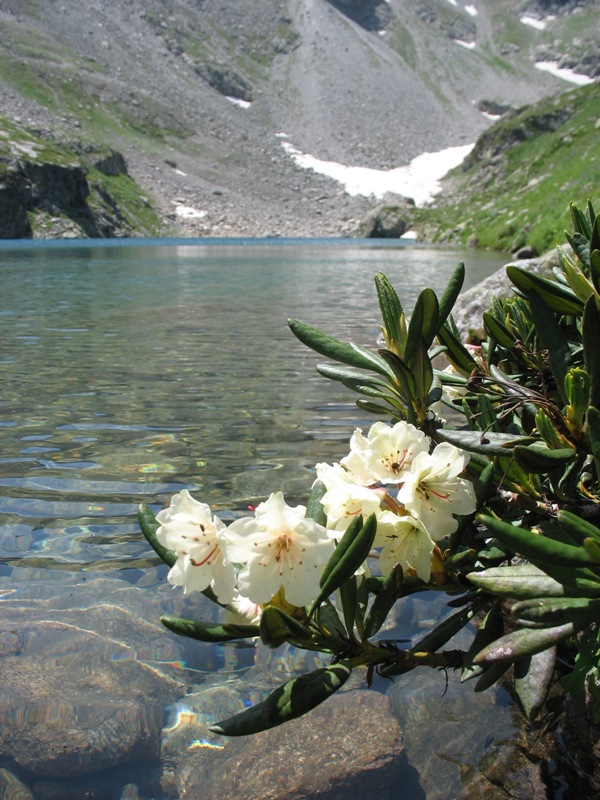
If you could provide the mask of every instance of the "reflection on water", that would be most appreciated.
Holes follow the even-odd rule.
[[[441,291],[461,257],[466,261],[469,286],[503,264],[500,255],[450,252],[387,243],[275,242],[176,243],[12,244],[0,248],[0,372],[2,379],[0,411],[0,602],[13,626],[26,620],[48,630],[38,642],[61,641],[60,624],[69,610],[72,624],[81,629],[83,609],[88,635],[109,637],[96,652],[107,653],[115,642],[132,636],[122,619],[136,620],[141,649],[158,642],[147,666],[176,683],[186,669],[209,673],[215,650],[171,639],[157,624],[160,613],[180,612],[191,603],[165,586],[165,571],[140,537],[135,515],[140,500],[158,507],[185,486],[230,519],[278,488],[295,500],[302,500],[312,481],[315,462],[338,460],[355,425],[371,423],[357,410],[348,391],[321,378],[314,369],[317,358],[297,342],[287,329],[287,317],[297,317],[343,339],[373,347],[379,331],[373,272],[384,271],[396,286],[407,309],[425,285]],[[176,705],[170,707],[167,730],[178,729]],[[102,602],[111,609],[104,622],[96,618]],[[39,764],[26,763],[25,768],[38,775]],[[3,632],[10,652],[19,647]],[[166,692],[176,704],[177,690]],[[74,642],[64,639],[65,653]]]

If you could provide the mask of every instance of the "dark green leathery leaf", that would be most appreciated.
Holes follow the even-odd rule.
[[[363,632],[363,638],[368,639],[377,633],[386,620],[390,610],[402,593],[403,585],[403,571],[401,565],[397,564],[385,579],[382,588],[375,597],[364,621]]]
[[[446,358],[462,375],[468,376],[474,371],[479,370],[479,366],[471,354],[463,344],[450,325],[447,323],[440,327],[437,333],[437,338],[441,345],[446,346]]]
[[[557,516],[558,524],[577,542],[583,543],[586,538],[591,538],[600,543],[600,529],[588,521],[583,519],[577,515],[564,509],[559,509]]]
[[[141,503],[138,508],[138,519],[143,535],[160,558],[169,566],[173,566],[177,560],[177,555],[172,551],[163,546],[158,540],[156,536],[156,532],[160,526],[153,513],[146,504]]]
[[[582,332],[583,350],[585,367],[591,382],[590,389],[589,406],[600,407],[600,313],[597,303],[597,296],[591,295],[586,302],[583,315]]]
[[[600,615],[600,599],[596,598],[576,597],[565,597],[561,598],[547,597],[522,600],[512,605],[511,614],[521,624],[531,623],[546,627],[572,623],[578,627],[582,627],[596,620]]]
[[[594,563],[583,547],[576,547],[533,532],[529,530],[486,515],[480,515],[479,520],[496,538],[516,552],[529,559],[534,563],[555,564],[562,567],[567,566],[588,566]]]
[[[398,354],[401,355],[404,345],[404,331],[402,330],[403,318],[403,308],[396,292],[388,279],[382,272],[374,276],[375,283],[384,329],[391,344],[392,340],[398,347]]]
[[[375,537],[377,525],[375,514],[371,514],[364,524],[360,516],[354,519],[344,534],[325,567],[321,577],[321,590],[311,609],[311,615],[322,601],[340,587],[343,582],[352,576],[367,558]]]
[[[165,615],[160,618],[161,623],[174,633],[205,642],[216,643],[227,642],[259,636],[259,626],[248,624],[230,624],[206,623],[173,616]]]
[[[321,525],[325,527],[327,523],[327,518],[321,501],[328,489],[323,482],[317,480],[313,485],[309,494],[306,507],[306,517],[311,519]]]
[[[480,572],[471,572],[466,577],[473,585],[499,596],[515,598],[546,597],[561,597],[565,595],[565,589],[562,583],[550,577],[542,570],[532,564],[522,564],[517,565],[493,567]]]
[[[391,376],[390,370],[382,359],[376,355],[351,344],[345,344],[334,338],[308,325],[297,320],[289,320],[288,323],[291,330],[302,343],[324,356],[348,365],[364,369],[372,370],[387,377]]]
[[[551,685],[556,663],[556,646],[516,661],[514,669],[514,681],[516,698],[521,709],[529,721],[534,720],[543,706]]]
[[[554,646],[575,633],[576,629],[572,623],[548,628],[534,628],[518,629],[503,636],[481,650],[474,658],[474,663],[490,663],[496,661],[515,661],[523,657],[529,656]]]
[[[352,669],[349,661],[345,660],[338,663],[292,679],[276,689],[266,700],[236,715],[211,726],[210,731],[214,733],[229,736],[249,735],[272,728],[304,714],[323,702],[341,687],[347,681]]]
[[[475,431],[471,430],[462,430],[440,429],[436,433],[440,439],[467,451],[492,456],[510,456],[512,447],[518,444],[524,444],[532,442],[533,438],[529,436],[516,434]]]
[[[266,606],[262,612],[258,628],[262,642],[269,647],[275,648],[288,641],[311,643],[312,633],[308,627],[277,606]]]
[[[439,306],[437,297],[431,288],[427,288],[422,291],[417,299],[408,327],[407,339],[404,354],[404,360],[410,366],[420,338],[425,339],[426,347],[430,347],[438,331]]]
[[[463,262],[460,262],[452,275],[450,280],[439,302],[439,310],[437,324],[438,330],[445,323],[453,308],[458,298],[463,286],[465,277],[465,266]]]
[[[527,472],[541,474],[563,466],[574,460],[577,454],[575,450],[571,448],[550,449],[543,442],[536,442],[529,445],[518,445],[514,447],[513,452],[516,461],[519,466]]]
[[[473,657],[486,646],[500,637],[504,632],[504,621],[500,602],[496,601],[487,612],[479,624],[474,638],[469,649],[465,655],[463,662],[463,667],[460,680],[464,682],[473,678],[478,677],[484,672],[485,667],[481,665],[477,665],[473,664]]]
[[[583,304],[571,290],[553,281],[526,270],[509,264],[506,268],[507,277],[525,294],[532,290],[538,294],[548,308],[560,314],[581,314],[583,310]]]

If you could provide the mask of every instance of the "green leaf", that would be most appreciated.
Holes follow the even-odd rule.
[[[596,598],[576,597],[566,597],[560,598],[548,597],[544,598],[529,599],[517,602],[511,608],[511,614],[518,622],[533,623],[541,627],[547,627],[572,623],[578,628],[583,627],[598,618],[600,614],[600,599]]]
[[[358,592],[358,582],[356,576],[352,575],[349,579],[342,583],[339,590],[345,627],[348,632],[352,637],[357,614]]]
[[[574,460],[577,454],[572,448],[551,449],[541,442],[536,442],[526,446],[514,446],[513,453],[518,465],[522,467],[526,472],[540,474],[548,472],[558,467],[562,467]]]
[[[262,642],[270,648],[277,648],[283,643],[292,641],[296,644],[311,644],[312,630],[279,607],[267,605],[262,612],[259,625],[259,632]]]
[[[428,350],[436,335],[438,327],[439,309],[437,297],[431,288],[427,288],[422,291],[417,299],[409,324],[406,344],[404,354],[404,361],[410,366],[420,339],[424,339]]]
[[[389,613],[395,603],[402,594],[404,578],[402,568],[400,564],[396,564],[390,573],[385,579],[383,586],[379,593],[376,595],[364,621],[363,634],[363,639],[369,639],[377,633],[386,620]]]
[[[415,395],[416,391],[414,378],[411,370],[407,365],[404,360],[391,351],[384,349],[380,349],[379,354],[388,364],[392,370],[401,393],[407,405]]]
[[[590,378],[590,388],[589,405],[600,408],[600,313],[598,309],[595,296],[591,296],[586,302],[583,315],[582,336],[585,368]]]
[[[338,544],[323,571],[320,582],[321,590],[311,609],[309,616],[311,616],[322,601],[339,588],[344,581],[350,578],[363,563],[368,556],[375,537],[377,526],[375,514],[371,514],[364,524],[361,516],[356,517],[351,523]]]
[[[511,448],[518,444],[524,444],[534,441],[533,437],[506,433],[485,432],[466,430],[439,429],[436,433],[440,439],[470,452],[491,456],[511,456]]]
[[[516,287],[526,294],[531,290],[535,291],[541,298],[547,307],[560,314],[569,314],[580,315],[583,310],[583,304],[571,290],[553,281],[521,268],[510,264],[506,269],[507,275]]]
[[[590,406],[587,413],[587,424],[590,447],[594,461],[597,476],[600,476],[600,410],[594,406]]]
[[[422,337],[417,344],[413,357],[412,364],[412,371],[414,380],[416,399],[421,399],[425,400],[429,392],[433,379],[433,369],[429,358],[427,345],[425,341]]]
[[[559,509],[557,516],[558,525],[565,530],[576,542],[583,544],[585,539],[590,537],[600,544],[600,529],[591,523],[583,519],[579,516],[565,509]]]
[[[590,221],[591,217],[590,218],[576,206],[571,202],[569,207],[572,225],[575,232],[583,235],[589,240],[591,237],[592,233]]]
[[[335,381],[343,383],[368,385],[380,389],[388,387],[388,382],[384,381],[377,377],[338,366],[322,363],[318,363],[316,366],[317,371],[323,376]]]
[[[490,312],[483,312],[483,318],[484,328],[486,332],[499,346],[510,350],[516,346],[515,335],[507,328],[505,324],[498,319]]]
[[[249,735],[275,727],[308,712],[324,701],[340,688],[347,681],[352,669],[349,661],[342,661],[335,664],[292,679],[276,689],[266,700],[236,715],[211,726],[209,730],[214,733],[229,736]]]
[[[308,496],[305,516],[311,519],[324,527],[327,527],[327,517],[321,501],[327,491],[326,485],[322,481],[316,480],[313,485]]]
[[[196,639],[203,642],[220,643],[255,637],[259,636],[259,626],[248,624],[232,624],[204,623],[169,615],[159,617],[161,622],[168,629],[177,634]]]
[[[589,267],[590,259],[590,244],[589,237],[587,237],[578,232],[571,236],[567,236],[567,239],[581,263],[587,268]],[[582,298],[579,298],[585,301],[586,297]]]
[[[416,644],[410,649],[414,652],[434,652],[444,645],[466,625],[471,621],[487,601],[483,598],[478,598],[469,605],[447,618],[439,624]]]
[[[465,266],[463,262],[460,262],[454,272],[440,300],[437,324],[438,329],[445,323],[451,312],[459,296],[463,286],[465,277]]]
[[[446,358],[461,374],[467,377],[474,371],[478,371],[479,367],[477,363],[447,322],[446,324],[440,327],[437,333],[437,337],[440,344],[446,347]]]
[[[555,564],[562,567],[571,566],[589,566],[593,561],[583,547],[578,547],[560,542],[543,535],[534,533],[528,529],[519,527],[487,515],[480,515],[478,519],[501,543],[506,545],[515,552],[538,564]]]
[[[397,407],[391,408],[388,406],[384,406],[362,398],[357,398],[356,403],[357,407],[366,412],[375,414],[381,417],[382,416],[387,417],[390,415],[397,419],[405,419],[406,415],[405,410]]]
[[[574,633],[575,629],[571,623],[555,627],[535,629],[518,629],[503,636],[480,651],[474,658],[474,663],[479,664],[489,663],[497,661],[507,661],[511,662],[543,651],[556,645]]]
[[[514,681],[517,703],[528,720],[532,721],[536,718],[543,706],[551,685],[556,663],[556,648],[552,647],[543,651],[516,661],[514,671]]]
[[[302,343],[319,353],[331,359],[354,367],[371,370],[387,377],[394,377],[390,370],[382,359],[366,350],[350,344],[344,344],[338,340],[308,325],[292,318],[288,323],[291,330]]]
[[[511,666],[511,662],[507,661],[496,661],[489,664],[480,665],[474,665],[480,667],[482,671],[479,678],[475,684],[474,691],[478,693],[485,691],[498,682]]]
[[[593,249],[590,254],[590,273],[596,292],[600,292],[600,251],[597,249]]]
[[[477,630],[470,647],[464,658],[463,668],[460,679],[461,683],[481,675],[485,668],[480,665],[473,665],[473,657],[486,646],[500,637],[504,632],[504,624],[501,606],[500,602],[495,602],[489,610],[484,616],[477,628]]]
[[[531,313],[538,337],[543,346],[548,351],[548,362],[555,379],[562,400],[565,405],[568,401],[565,390],[565,380],[567,373],[572,366],[572,358],[567,339],[559,325],[556,316],[543,299],[537,292],[533,291],[527,294],[529,301]]]
[[[138,506],[138,520],[142,533],[148,542],[160,558],[169,566],[173,566],[177,560],[177,555],[172,551],[164,547],[158,540],[156,536],[156,532],[160,526],[155,516],[146,504],[143,503]]]
[[[402,323],[403,309],[401,303],[397,294],[389,280],[382,272],[374,276],[379,305],[382,317],[383,325],[388,337],[394,340],[398,344],[399,348],[403,348],[403,338]]]
[[[531,564],[494,567],[480,572],[469,573],[466,577],[473,585],[498,596],[516,598],[549,597],[561,597],[565,595],[565,590],[563,584],[548,576],[543,570]]]
[[[562,247],[558,246],[556,249],[559,263],[568,282],[570,287],[580,300],[585,303],[588,297],[594,292],[594,288],[592,284],[581,269],[570,257]]]

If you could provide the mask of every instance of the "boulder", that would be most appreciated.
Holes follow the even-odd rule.
[[[0,752],[13,763],[38,776],[68,778],[114,768],[130,762],[159,758],[164,706],[182,695],[187,687],[166,669],[155,669],[154,661],[169,662],[182,657],[179,648],[158,624],[146,623],[135,614],[107,603],[98,603],[95,607],[71,610],[46,608],[5,608],[0,630]]]
[[[460,295],[452,312],[454,319],[463,338],[468,341],[480,341],[483,335],[482,318],[483,312],[489,308],[493,297],[504,298],[512,296],[512,285],[505,273],[507,264],[473,287]],[[523,268],[540,275],[551,276],[553,267],[558,266],[557,251],[553,250],[537,258],[517,259],[509,263]]]
[[[380,204],[372,209],[360,223],[354,235],[361,238],[399,238],[405,233],[408,227],[407,216],[407,210],[405,206],[384,204]]]
[[[180,784],[180,796],[186,798],[217,797],[221,800],[237,800],[241,797],[259,797],[263,800],[289,800],[293,798],[318,798],[322,800],[340,800],[351,797],[355,800],[390,800],[397,797],[398,780],[402,780],[404,750],[401,729],[391,713],[387,699],[382,694],[366,690],[352,690],[336,694],[309,713],[282,726],[248,737],[222,739],[222,749],[198,749],[189,751],[178,773]]]

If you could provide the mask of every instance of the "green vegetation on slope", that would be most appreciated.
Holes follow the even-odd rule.
[[[481,136],[469,158],[446,179],[446,189],[434,208],[416,209],[414,221],[420,232],[420,238],[436,242],[450,242],[509,251],[528,245],[542,252],[555,246],[564,237],[563,230],[569,226],[569,203],[572,197],[596,197],[600,175],[600,95],[597,84],[591,84],[524,108],[500,120]]]
[[[162,228],[160,217],[143,190],[128,174],[122,157],[109,148],[74,142],[68,145],[30,131],[6,118],[0,117],[0,191],[11,172],[15,181],[17,174],[25,175],[24,182],[42,180],[38,167],[47,170],[58,168],[53,174],[34,189],[38,198],[28,212],[30,225],[35,236],[53,229],[61,218],[69,217],[75,223],[88,223],[91,231],[112,231],[112,235],[160,235]],[[58,183],[52,190],[50,200],[46,180]],[[72,187],[81,186],[81,179],[88,187],[80,190]],[[80,196],[82,191],[87,192],[87,197]],[[87,233],[84,225],[82,236]]]

